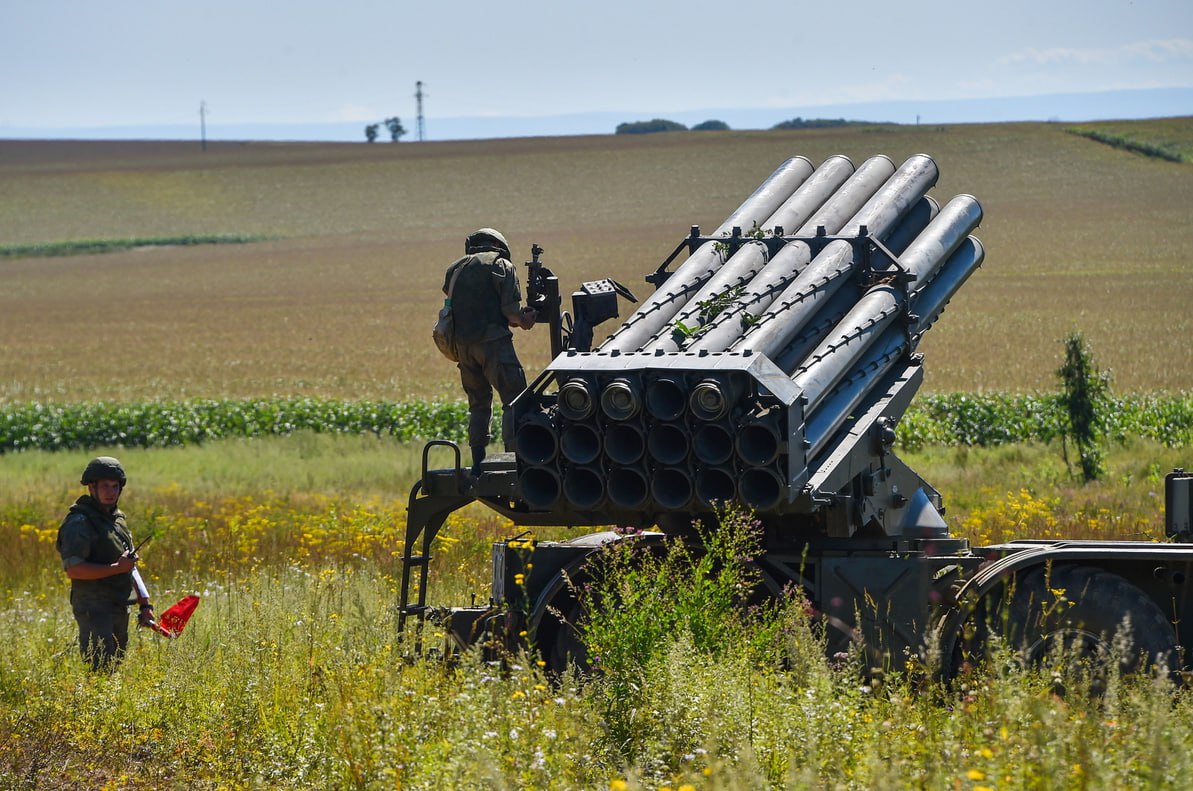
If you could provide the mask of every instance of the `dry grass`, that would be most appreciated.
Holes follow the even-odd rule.
[[[88,239],[220,234],[262,235],[270,241],[234,246],[147,248],[103,255],[0,261],[5,287],[0,295],[0,399],[72,400],[291,394],[370,398],[457,397],[455,369],[434,352],[428,330],[439,301],[440,272],[459,253],[465,233],[484,224],[504,229],[521,258],[537,240],[568,292],[586,280],[612,275],[644,295],[642,275],[656,267],[694,223],[713,228],[785,158],[801,153],[817,161],[840,151],[859,161],[876,152],[899,159],[923,151],[935,156],[943,174],[937,198],[967,191],[980,197],[987,215],[978,235],[987,246],[987,260],[921,347],[928,357],[928,388],[939,391],[1052,389],[1064,334],[1079,328],[1122,391],[1193,390],[1193,356],[1187,352],[1193,287],[1193,167],[1134,156],[1042,123],[993,125],[556,138],[414,144],[210,144],[206,153],[192,143],[0,142],[0,246]],[[536,332],[518,337],[524,361],[532,372],[546,363],[546,339]],[[1137,122],[1136,134],[1178,134],[1185,125]]]

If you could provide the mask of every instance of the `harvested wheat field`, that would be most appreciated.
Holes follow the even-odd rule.
[[[883,126],[821,130],[664,134],[402,144],[215,143],[204,151],[191,142],[0,142],[0,346],[0,399],[65,401],[289,395],[396,399],[457,396],[455,370],[434,351],[428,332],[440,300],[441,271],[459,254],[465,234],[486,224],[505,231],[518,257],[528,258],[531,241],[540,243],[566,294],[584,281],[612,275],[642,296],[650,288],[642,281],[684,238],[692,224],[711,230],[785,158],[802,154],[817,163],[836,152],[860,161],[879,152],[897,161],[917,152],[933,155],[943,175],[932,194],[942,202],[960,191],[978,196],[986,215],[977,233],[987,248],[986,261],[925,340],[929,391],[1027,391],[1052,388],[1063,336],[1081,331],[1121,392],[1193,390],[1193,356],[1188,353],[1193,283],[1193,166],[1123,151],[1049,123],[936,127]],[[1117,123],[1115,133],[1190,138],[1188,119]],[[532,373],[547,362],[546,337],[532,331],[517,338],[524,362]],[[68,255],[83,240],[128,243],[126,250]]]

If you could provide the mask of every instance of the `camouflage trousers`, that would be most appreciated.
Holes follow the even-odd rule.
[[[79,645],[84,661],[88,662],[93,670],[112,670],[122,659],[127,647],[129,636],[129,610],[127,604],[110,604],[90,603],[85,607],[73,606],[73,613],[79,627]]]
[[[493,390],[496,390],[503,406],[507,405],[527,387],[525,373],[515,351],[512,336],[494,340],[457,346],[459,361],[457,365],[469,407],[468,440],[470,447],[485,447],[491,439],[490,428],[492,413]],[[508,446],[512,444],[512,417],[507,411],[504,417],[502,430],[504,443]]]

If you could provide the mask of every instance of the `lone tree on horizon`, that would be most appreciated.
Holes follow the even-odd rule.
[[[399,117],[395,117],[387,118],[384,123],[390,133],[392,142],[398,142],[401,137],[406,134],[406,130],[400,121]]]
[[[366,125],[365,130],[366,139],[368,143],[372,143],[376,141],[379,131],[379,124],[372,124]]]

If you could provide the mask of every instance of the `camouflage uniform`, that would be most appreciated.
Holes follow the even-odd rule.
[[[454,262],[446,271],[443,289],[445,294],[457,269],[462,268],[451,295],[455,328],[454,343],[459,360],[457,365],[469,405],[468,442],[473,451],[474,467],[483,457],[484,449],[491,439],[492,391],[496,389],[503,405],[508,405],[526,386],[525,373],[515,351],[508,316],[521,313],[521,293],[515,266],[510,262],[508,248],[479,250],[471,252]],[[503,439],[507,445],[512,441],[508,412],[503,423]]]
[[[73,612],[79,627],[79,644],[84,657],[96,669],[112,664],[123,656],[128,642],[129,607],[133,589],[132,573],[122,573],[95,580],[72,579],[70,597]],[[59,529],[56,545],[62,559],[64,569],[84,561],[106,564],[115,563],[123,553],[133,551],[134,545],[126,524],[126,518],[122,511],[109,512],[89,495],[83,495],[74,503]]]

